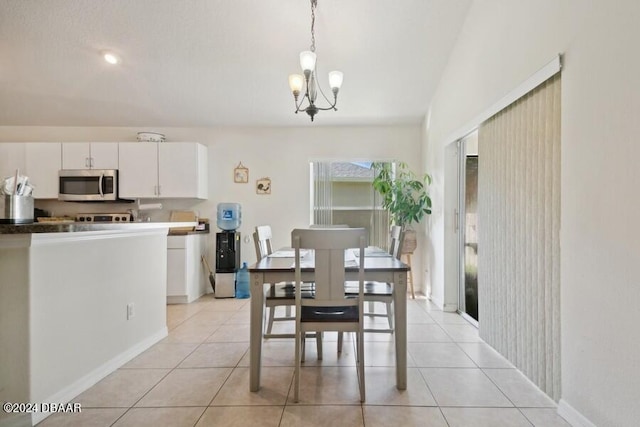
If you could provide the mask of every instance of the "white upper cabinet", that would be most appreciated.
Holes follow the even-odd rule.
[[[118,143],[62,143],[62,169],[118,169]]]
[[[119,143],[119,196],[123,198],[192,198],[207,199],[207,148],[199,143],[148,143]]]
[[[15,174],[16,169],[20,169],[20,173],[24,175],[25,165],[25,143],[0,143],[0,181],[4,178]]]
[[[158,143],[159,187],[160,196],[164,198],[185,197],[207,199],[207,149],[203,145],[195,143]]]
[[[34,186],[33,197],[37,199],[57,199],[59,190],[59,171],[62,165],[61,156],[61,143],[25,143],[25,158],[26,162],[25,169],[26,174],[29,178],[30,183]]]
[[[151,198],[158,197],[158,176],[157,143],[119,143],[119,197],[126,198]]]

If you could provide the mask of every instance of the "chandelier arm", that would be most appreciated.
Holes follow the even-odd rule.
[[[333,104],[331,103],[333,102],[329,100],[324,93],[316,78],[316,86],[317,88],[320,92],[327,103],[331,105],[331,104],[333,105],[329,108],[327,109],[336,109],[333,107],[335,107],[337,99],[337,98],[334,94],[334,99]],[[316,66],[316,71],[317,69],[317,64]],[[326,109],[321,109],[324,110]]]
[[[335,107],[336,103],[334,103],[329,107],[324,108],[316,107],[317,110],[322,111],[334,110],[337,111],[337,109]]]
[[[299,102],[295,101],[296,109],[295,113],[301,112],[305,112],[307,108],[306,106],[304,109],[301,108],[306,98],[308,101],[308,91],[306,91],[304,95],[300,97],[300,101]]]

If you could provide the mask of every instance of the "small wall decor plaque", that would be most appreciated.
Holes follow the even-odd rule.
[[[240,162],[236,168],[234,170],[234,182],[237,183],[248,183],[249,177],[249,169],[247,168]]]
[[[256,193],[259,194],[271,194],[271,179],[267,177],[259,178],[256,182]]]

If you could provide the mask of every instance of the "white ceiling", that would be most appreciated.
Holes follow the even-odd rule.
[[[241,126],[301,126],[310,122],[306,114],[294,115],[293,98],[288,87],[288,74],[299,73],[298,53],[310,46],[310,0],[0,0],[0,125],[93,126],[165,126],[190,127]],[[316,46],[320,82],[329,94],[327,72],[335,68],[344,72],[344,82],[339,95],[338,112],[319,112],[314,125],[418,124],[423,118],[472,0],[318,0],[316,27]],[[108,48],[123,57],[120,66],[109,66],[98,53]]]

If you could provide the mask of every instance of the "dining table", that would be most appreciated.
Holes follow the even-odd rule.
[[[250,325],[250,391],[255,392],[260,390],[261,360],[262,353],[265,285],[274,283],[295,281],[294,252],[292,248],[283,248],[278,250],[249,267],[251,298]],[[410,267],[378,247],[366,247],[365,251],[364,264],[365,281],[372,281],[393,283],[394,326],[396,375],[396,387],[400,390],[407,390],[407,273]],[[301,259],[302,282],[312,282],[314,274],[314,254],[309,249]],[[347,249],[353,252],[352,262],[345,263],[345,275],[347,281],[357,281],[358,269],[360,261],[357,250]]]

